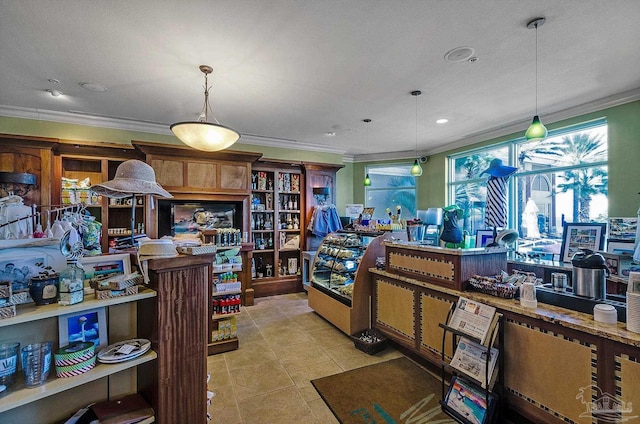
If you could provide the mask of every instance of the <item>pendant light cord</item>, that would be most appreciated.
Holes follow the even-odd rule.
[[[535,40],[536,40],[535,47],[535,105],[536,117],[538,114],[538,28],[539,24],[537,22],[535,25],[535,35],[536,33]]]

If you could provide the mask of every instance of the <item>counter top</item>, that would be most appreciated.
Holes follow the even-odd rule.
[[[454,248],[449,248],[423,244],[417,242],[395,241],[384,241],[383,245],[391,247],[396,247],[425,252],[438,253],[461,256],[472,255],[494,254],[497,253],[506,253],[508,249],[499,247],[493,248],[472,248],[468,249]]]
[[[502,310],[556,324],[568,328],[636,347],[640,347],[640,334],[628,331],[625,323],[619,322],[615,325],[603,324],[596,322],[591,314],[587,314],[538,302],[538,308],[528,308],[521,306],[519,300],[511,299],[505,299],[481,293],[466,291],[462,292],[406,277],[373,268],[368,269],[374,274],[444,293],[457,297],[461,296],[490,305]]]

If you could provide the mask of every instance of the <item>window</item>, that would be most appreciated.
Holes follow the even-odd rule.
[[[367,166],[365,171],[369,176],[371,180],[371,186],[365,187],[365,207],[375,207],[374,214],[372,218],[380,220],[388,220],[389,216],[386,211],[387,208],[391,209],[391,213],[395,214],[397,205],[401,207],[401,217],[404,219],[413,219],[416,215],[416,178],[410,174],[411,164],[400,164],[388,165],[373,165]]]
[[[449,198],[451,203],[460,206],[465,212],[462,227],[472,235],[479,229],[484,229],[484,219],[487,175],[482,173],[494,158],[500,158],[504,164],[519,168],[508,180],[507,197],[509,227],[517,229],[520,237],[520,251],[527,251],[526,247],[546,253],[559,253],[564,222],[606,222],[608,214],[608,202],[607,198],[608,176],[607,124],[605,118],[579,125],[549,132],[549,136],[541,142],[530,143],[521,138],[505,143],[450,156]]]

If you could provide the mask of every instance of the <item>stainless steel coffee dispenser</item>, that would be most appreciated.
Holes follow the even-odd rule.
[[[606,296],[606,278],[608,271],[604,257],[600,254],[587,249],[583,251],[579,251],[572,257],[572,284],[574,295],[597,299],[604,299]]]

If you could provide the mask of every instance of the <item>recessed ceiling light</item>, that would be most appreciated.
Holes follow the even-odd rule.
[[[82,82],[78,84],[88,90],[96,92],[106,92],[107,88],[101,84],[98,83]]]
[[[63,93],[61,91],[52,89],[47,89],[46,91],[50,93],[52,97],[59,97],[63,95]]]
[[[446,118],[439,118],[441,119],[437,119],[436,122],[438,124],[443,124],[448,122],[448,119]]]
[[[55,84],[60,84],[60,81],[56,79],[52,78],[48,79],[48,82]]]
[[[334,132],[328,132],[324,133],[325,136],[330,137],[335,137],[336,135],[336,133]]]
[[[466,61],[474,56],[475,50],[471,47],[462,46],[464,47],[458,47],[451,50],[444,55],[445,60],[449,62],[456,63]]]

